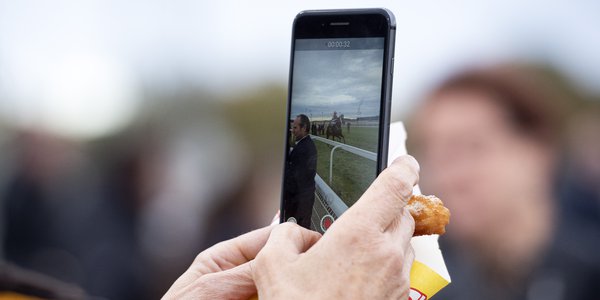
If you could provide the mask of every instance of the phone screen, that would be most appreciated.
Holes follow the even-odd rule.
[[[385,37],[339,38],[294,38],[288,114],[288,149],[285,160],[282,199],[282,221],[290,221],[322,233],[346,210],[358,200],[377,176],[382,134],[382,105],[386,105],[381,95],[384,91]]]

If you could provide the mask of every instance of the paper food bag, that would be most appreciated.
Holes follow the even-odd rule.
[[[415,252],[415,258],[410,275],[410,289],[409,300],[428,300],[440,290],[451,282],[451,280],[438,245],[438,235],[430,235],[428,236],[412,237],[411,244]],[[406,145],[406,132],[402,122],[395,122],[390,125],[390,130],[388,166],[398,157],[407,154]],[[415,186],[412,194],[421,194],[419,187]]]

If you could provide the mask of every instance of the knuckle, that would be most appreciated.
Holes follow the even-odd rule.
[[[409,155],[402,155],[395,160],[393,165],[403,165],[407,167],[412,171],[416,173],[420,172],[420,166],[418,162],[413,156]]]
[[[311,230],[309,231],[308,231],[312,237],[316,239],[320,239],[322,236],[322,234],[318,232]]]
[[[336,242],[341,248],[358,249],[370,248],[371,244],[370,240],[362,238],[366,235],[366,232],[360,229],[354,230],[340,230],[335,232],[335,236]]]
[[[309,230],[305,231],[306,235],[304,236],[305,244],[307,244],[311,241],[318,241],[322,236],[321,234],[315,231],[311,230]]]
[[[285,223],[280,224],[273,230],[277,232],[276,233],[276,234],[285,236],[293,239],[301,237],[302,234],[300,226],[294,223],[289,222],[285,222]]]
[[[253,265],[259,268],[267,265],[269,261],[269,258],[271,258],[275,257],[279,255],[279,252],[276,246],[268,244],[264,247],[263,247],[253,260]]]
[[[210,261],[207,254],[204,252],[200,252],[195,258],[193,262],[194,265],[199,265],[197,264],[203,265]]]
[[[397,164],[387,169],[386,168],[387,173],[385,177],[387,178],[386,183],[387,187],[401,196],[406,199],[412,195],[413,186],[418,182],[418,173],[414,170],[404,164]]]
[[[409,230],[412,232],[414,232],[415,228],[415,221],[413,217],[410,213],[408,209],[405,208],[404,211],[406,225],[408,230]]]
[[[265,268],[266,267],[267,257],[269,257],[269,249],[263,249],[257,256],[254,260],[250,261],[250,267],[253,274],[255,274],[257,270],[260,270]]]
[[[413,186],[405,178],[401,177],[403,175],[398,172],[390,172],[389,176],[387,176],[385,181],[384,181],[386,189],[390,192],[394,194],[395,196],[407,201],[412,194]]]
[[[398,194],[402,199],[407,200],[411,197],[413,190],[413,185],[406,181],[397,181],[397,184],[395,185]]]
[[[284,261],[284,257],[278,249],[274,247],[270,248],[264,249],[259,253],[255,259],[250,262],[250,273],[255,280],[259,279],[275,270],[279,270],[281,266],[281,262]]]
[[[285,222],[283,223],[278,225],[278,227],[274,230],[279,230],[288,233],[293,233],[297,231],[298,229],[298,225],[294,223],[290,222]]]

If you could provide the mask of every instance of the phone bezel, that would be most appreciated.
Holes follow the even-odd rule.
[[[341,38],[384,37],[383,69],[382,74],[380,110],[380,117],[378,143],[376,176],[387,167],[391,100],[392,88],[394,51],[395,45],[395,31],[396,27],[394,15],[389,10],[382,8],[374,9],[313,10],[300,12],[293,21],[291,47],[286,116],[283,174],[285,175],[286,163],[288,159],[291,105],[294,64],[295,43],[296,39]],[[285,222],[284,184],[283,181],[280,200],[280,223]],[[331,23],[345,23],[349,24],[344,26],[331,25]]]

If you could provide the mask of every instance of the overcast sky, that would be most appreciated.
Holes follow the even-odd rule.
[[[108,132],[129,121],[139,107],[143,87],[172,88],[183,82],[192,83],[218,93],[241,93],[247,88],[273,83],[287,85],[291,29],[294,16],[301,10],[329,8],[386,7],[396,15],[397,29],[392,118],[397,120],[410,110],[426,90],[453,72],[472,65],[515,59],[553,64],[583,87],[600,93],[600,0],[507,0],[503,1],[479,0],[436,1],[382,0],[367,1],[349,0],[312,0],[294,1],[266,0],[246,1],[224,0],[215,1],[197,0],[0,0],[0,119],[19,124],[40,123],[65,132],[91,136]]]
[[[334,111],[350,118],[355,118],[359,115],[364,117],[369,116],[379,116],[379,109],[382,69],[383,49],[370,49],[366,50],[321,50],[297,51],[295,56],[294,79],[294,85],[292,91],[292,116],[302,113],[306,114],[312,119],[331,118]]]

